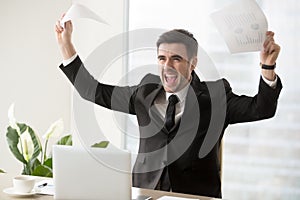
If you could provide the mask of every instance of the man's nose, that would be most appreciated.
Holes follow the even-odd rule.
[[[166,59],[165,64],[164,62],[164,67],[169,67],[173,68],[173,64],[171,60],[172,59]]]

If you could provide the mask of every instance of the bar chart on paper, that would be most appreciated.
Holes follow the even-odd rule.
[[[244,52],[257,51],[261,50],[263,43],[265,39],[265,34],[268,29],[268,25],[267,20],[263,12],[258,5],[255,0],[243,0],[225,7],[222,9],[211,14],[211,16],[217,28],[223,37],[231,53],[237,53]]]

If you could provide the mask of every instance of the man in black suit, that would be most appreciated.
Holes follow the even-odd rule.
[[[274,41],[274,33],[269,31],[266,34],[266,39],[260,54],[261,66],[261,77],[258,92],[254,97],[240,96],[233,93],[229,84],[224,78],[213,82],[204,82],[200,80],[194,71],[197,64],[197,57],[198,43],[191,33],[185,30],[179,29],[169,31],[161,35],[157,42],[158,63],[160,67],[160,76],[149,74],[142,78],[140,84],[133,86],[114,86],[100,83],[91,76],[77,54],[71,41],[72,25],[70,21],[65,23],[65,28],[60,27],[58,20],[55,28],[58,42],[64,61],[60,67],[83,98],[110,109],[136,115],[138,121],[140,133],[140,140],[139,153],[133,171],[133,186],[138,187],[217,197],[221,198],[221,191],[219,153],[220,143],[226,127],[230,124],[260,120],[274,116],[276,110],[278,97],[282,87],[280,79],[275,73],[274,69],[280,48]]]

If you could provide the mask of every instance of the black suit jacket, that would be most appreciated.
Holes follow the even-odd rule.
[[[94,79],[85,68],[78,56],[72,63],[65,67],[61,65],[60,67],[72,83],[83,98],[110,109],[136,115],[138,121],[140,132],[140,140],[139,153],[133,169],[133,186],[137,187],[154,189],[158,182],[164,167],[168,167],[169,175],[172,191],[177,192],[209,196],[214,197],[221,197],[221,191],[219,153],[220,144],[224,131],[229,124],[254,121],[269,118],[274,116],[276,110],[278,97],[282,86],[279,77],[276,89],[272,89],[261,79],[259,85],[258,93],[253,97],[243,96],[239,96],[233,93],[229,84],[224,78],[213,82],[201,82],[194,72],[192,74],[192,80],[188,92],[184,112],[179,123],[169,133],[163,126],[163,120],[153,105],[155,98],[162,93],[164,96],[164,91],[159,77],[148,73],[137,86],[126,86],[122,87],[103,84]]]

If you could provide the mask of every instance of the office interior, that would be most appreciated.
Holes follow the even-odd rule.
[[[75,134],[78,130],[74,108],[74,102],[82,101],[58,68],[62,60],[55,38],[54,25],[63,13],[75,2],[86,5],[100,15],[109,24],[99,24],[89,19],[79,19],[73,22],[74,26],[73,41],[81,58],[86,61],[94,50],[114,37],[123,36],[122,43],[126,46],[127,41],[124,32],[145,29],[158,29],[167,30],[175,28],[183,28],[193,32],[200,45],[212,62],[218,73],[212,77],[199,71],[200,78],[204,80],[225,77],[229,80],[235,93],[251,95],[256,94],[260,73],[259,52],[232,54],[228,51],[226,44],[210,18],[210,13],[236,0],[155,0],[151,1],[141,0],[73,0],[29,0],[25,1],[11,0],[0,0],[1,25],[0,50],[1,65],[0,70],[1,81],[0,88],[1,93],[0,116],[0,169],[4,169],[7,173],[20,174],[22,166],[10,152],[5,136],[8,123],[7,111],[11,104],[15,102],[15,116],[17,120],[31,125],[41,137],[52,122],[60,118],[64,121],[64,134]],[[269,29],[275,32],[275,40],[282,46],[276,70],[283,83],[283,89],[278,104],[276,115],[271,119],[255,122],[234,125],[228,128],[223,139],[222,158],[222,191],[224,199],[300,199],[300,128],[299,119],[300,107],[299,103],[300,97],[298,79],[300,59],[298,55],[300,27],[300,1],[294,0],[278,1],[256,0],[268,19]],[[94,106],[94,115],[107,140],[119,148],[124,148],[136,153],[138,142],[138,131],[134,117],[125,115]],[[139,51],[131,52],[118,57],[95,78],[108,84],[136,83],[136,79],[124,81],[124,75],[144,65],[155,65],[155,49],[140,49]],[[80,143],[79,139],[74,137],[75,143]],[[89,138],[94,141],[99,138]]]

